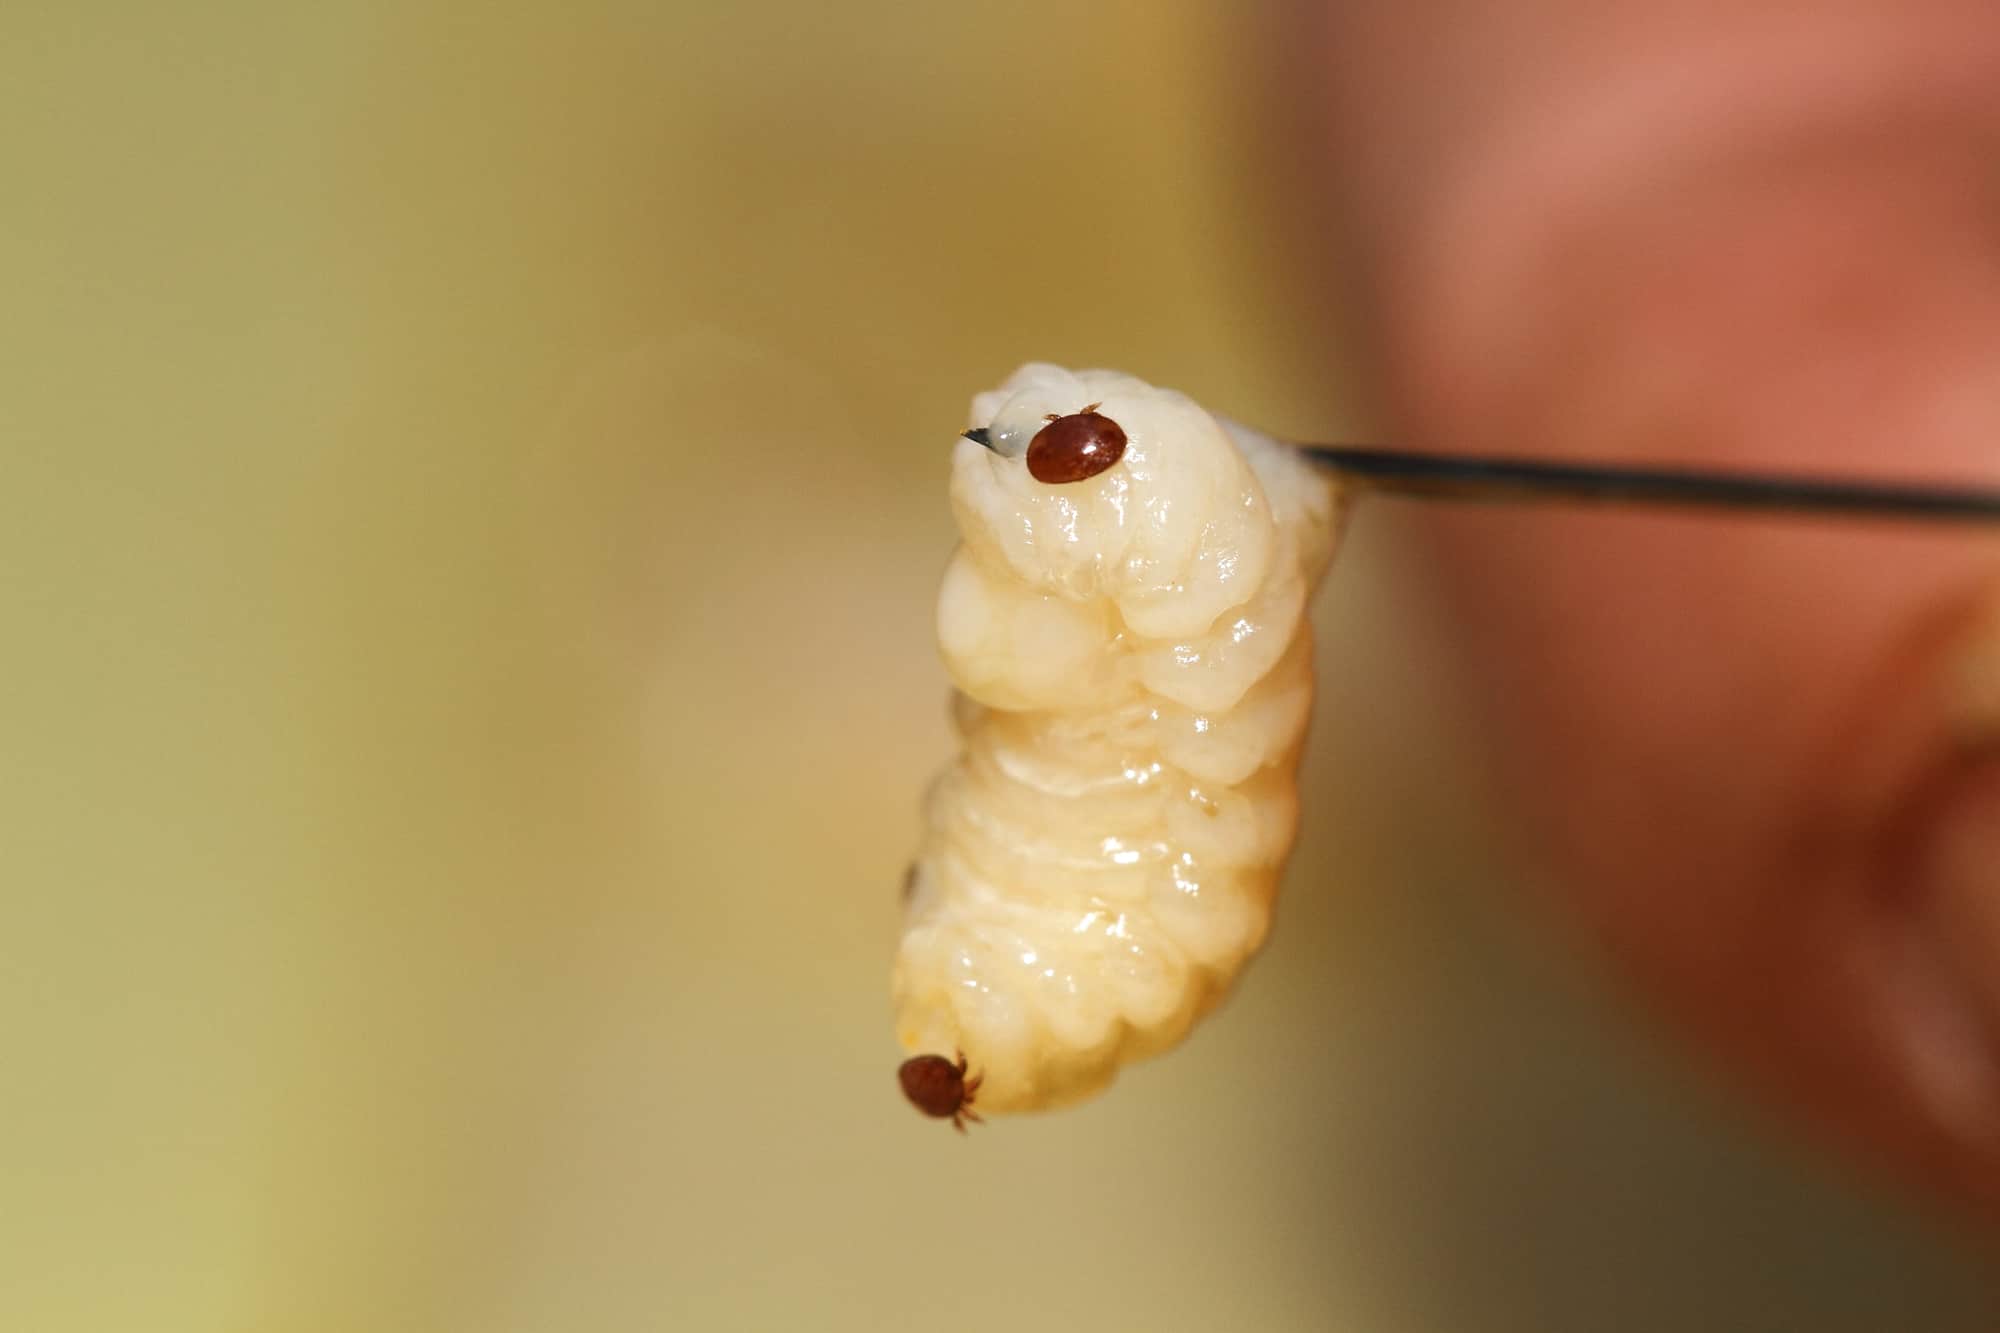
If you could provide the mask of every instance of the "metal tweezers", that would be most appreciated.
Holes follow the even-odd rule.
[[[1309,444],[1296,447],[1338,477],[1364,491],[1475,503],[1548,502],[1643,505],[1945,523],[2000,524],[2000,489],[1946,484],[1838,480],[1820,477],[1708,471],[1676,467],[1561,463],[1529,459],[1410,453],[1364,446]],[[965,431],[967,438],[992,448],[985,428]]]

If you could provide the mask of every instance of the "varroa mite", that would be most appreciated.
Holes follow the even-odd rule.
[[[956,1063],[940,1055],[930,1054],[913,1057],[903,1062],[898,1071],[899,1082],[906,1098],[923,1113],[934,1118],[949,1118],[960,1133],[965,1133],[965,1120],[983,1123],[983,1119],[972,1110],[972,1102],[983,1075],[966,1076],[969,1061],[958,1051]]]
[[[1046,484],[1068,484],[1094,477],[1117,463],[1128,445],[1125,432],[1115,421],[1098,413],[1099,403],[1092,403],[1081,411],[1070,415],[1048,414],[1045,424],[1031,440],[1025,455],[1028,469],[1034,479]]]

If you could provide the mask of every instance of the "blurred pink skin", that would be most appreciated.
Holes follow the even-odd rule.
[[[1506,4],[1334,4],[1317,11],[1312,91],[1399,440],[1415,447],[2000,482],[2000,5],[1924,0],[1778,5],[1533,0]],[[2000,1221],[2000,798],[1999,723],[1967,707],[1963,662],[1999,660],[2000,540],[1988,534],[1658,515],[1433,510],[1413,518],[1448,595],[1469,687],[1482,692],[1509,795],[1572,907],[1673,1016],[1796,1117],[1858,1156]]]

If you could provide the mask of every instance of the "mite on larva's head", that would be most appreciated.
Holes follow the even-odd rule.
[[[1094,403],[1073,414],[1048,413],[1044,425],[1031,440],[1025,454],[1027,470],[1037,481],[1053,485],[1068,484],[1088,479],[1115,465],[1122,458],[1128,439],[1117,423],[1099,413],[1100,403]]]
[[[1331,485],[1291,449],[1219,420],[1182,395],[1115,372],[1029,365],[972,405],[977,437],[957,444],[950,493],[962,541],[945,575],[938,611],[940,649],[960,696],[953,713],[963,750],[931,786],[893,982],[906,1094],[929,1115],[957,1114],[953,1078],[988,1111],[1036,1110],[1078,1100],[1104,1087],[1122,1064],[1172,1047],[1221,996],[1261,941],[1296,824],[1294,777],[1311,699],[1311,650],[1304,605],[1331,557],[1339,517]],[[971,1085],[945,1051],[969,1053],[984,1071]]]

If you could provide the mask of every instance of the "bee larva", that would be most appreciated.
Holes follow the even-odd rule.
[[[1122,1064],[1170,1049],[1221,996],[1266,934],[1273,896],[1296,830],[1295,774],[1313,689],[1306,601],[1332,556],[1339,510],[1330,484],[1291,449],[1210,415],[1183,395],[1113,372],[1030,365],[973,402],[972,418],[987,442],[960,441],[952,462],[951,499],[962,541],[945,574],[937,614],[942,655],[956,687],[953,718],[964,747],[926,796],[926,832],[905,893],[905,928],[893,979],[900,1042],[913,1053],[963,1053],[982,1069],[981,1111],[1044,1110],[1101,1091]]]

